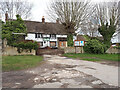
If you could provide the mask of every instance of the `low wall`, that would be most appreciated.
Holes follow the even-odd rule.
[[[65,49],[64,47],[64,52],[67,53],[84,53],[83,47],[66,47]]]
[[[26,50],[24,50],[20,53],[18,53],[17,48],[9,46],[8,46],[6,47],[5,47],[2,53],[2,55],[36,55],[36,51],[34,50],[33,50],[30,52]]]
[[[64,54],[64,50],[62,49],[53,49],[45,48],[43,49],[38,49],[36,54],[38,55],[42,55],[46,54],[53,55]]]
[[[115,54],[120,53],[120,49],[117,49],[112,47],[110,48],[105,52],[111,54]]]

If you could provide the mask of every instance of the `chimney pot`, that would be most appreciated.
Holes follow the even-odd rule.
[[[42,23],[45,23],[45,19],[43,15],[42,19]]]

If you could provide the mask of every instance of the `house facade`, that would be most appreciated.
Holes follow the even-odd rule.
[[[25,40],[31,40],[35,41],[39,43],[39,48],[43,48],[47,47],[54,48],[62,48],[67,47],[67,31],[64,26],[57,21],[56,22],[56,23],[45,22],[45,18],[43,16],[42,21],[43,22],[29,21],[25,21],[25,24],[27,28],[27,37],[26,35]]]

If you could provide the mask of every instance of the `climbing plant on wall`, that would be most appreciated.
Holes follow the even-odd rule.
[[[16,15],[17,20],[16,18],[16,20],[10,20],[5,22],[7,23],[3,23],[2,26],[2,39],[6,38],[8,43],[8,45],[10,45],[15,42],[19,40],[17,39],[20,39],[21,35],[16,34],[18,35],[13,35],[13,33],[25,33],[26,35],[27,29],[26,31],[26,27],[24,23],[24,22],[20,16],[21,15]]]
[[[73,34],[68,34],[67,38],[67,42],[68,46],[73,46],[74,45],[73,38]]]
[[[110,19],[110,24],[109,26],[107,22],[106,24],[102,23],[102,24],[98,29],[98,30],[103,37],[104,41],[103,39],[104,44],[105,44],[109,47],[111,43],[111,39],[113,34],[115,33],[116,27],[114,24],[112,19]]]
[[[9,46],[16,47],[18,52],[20,53],[25,49],[29,50],[31,52],[32,49],[36,50],[38,47],[38,46],[37,42],[26,42],[28,43],[23,42],[20,38],[23,38],[23,35],[19,34],[12,34],[15,33],[23,33],[25,36],[27,32],[26,27],[24,23],[24,22],[20,16],[21,15],[16,15],[17,20],[12,20],[5,22],[7,23],[2,23],[2,39],[6,39],[5,38],[7,39],[7,43]]]

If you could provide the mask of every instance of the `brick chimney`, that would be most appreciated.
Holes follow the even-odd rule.
[[[57,18],[56,21],[56,23],[60,24],[59,23],[59,18]]]
[[[45,23],[45,19],[43,15],[42,19],[42,23]]]
[[[8,12],[6,10],[5,17],[5,21],[8,21]]]

